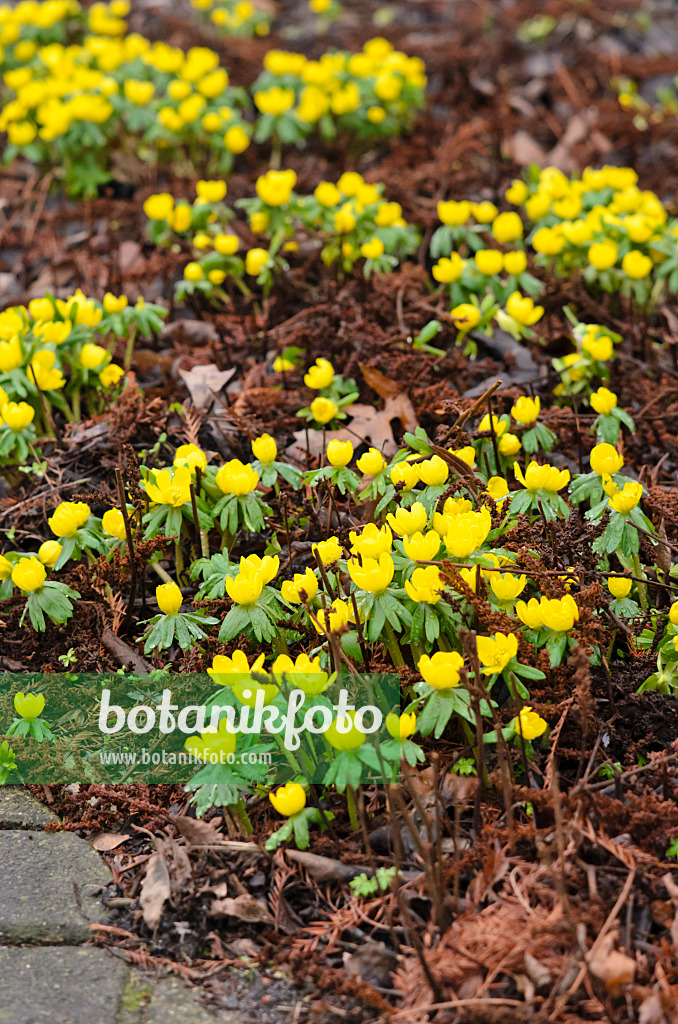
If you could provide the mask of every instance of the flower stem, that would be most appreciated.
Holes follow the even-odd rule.
[[[350,784],[346,789],[347,803],[352,832],[359,832],[360,827],[357,815],[354,792]]]
[[[637,586],[639,598],[642,610],[647,615],[649,610],[646,584],[638,582]],[[638,555],[635,553],[632,557],[633,567],[635,576],[639,579],[645,579],[644,572]]]
[[[386,645],[388,649],[395,667],[400,667],[405,665],[405,661],[396,636],[390,621],[386,620],[384,626],[384,630],[386,638]]]
[[[166,583],[173,582],[171,578],[167,572],[156,562],[150,562],[149,564],[159,577]]]
[[[136,335],[136,327],[132,326],[128,337],[124,357],[123,367],[126,371],[130,369],[132,360]]]

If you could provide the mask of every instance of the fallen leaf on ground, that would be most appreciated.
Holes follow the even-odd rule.
[[[102,852],[113,850],[131,838],[133,836],[126,834],[112,834],[102,833],[93,838],[92,845],[95,850]]]
[[[235,368],[223,371],[218,370],[215,364],[202,364],[192,367],[189,371],[179,370],[180,375],[188,390],[193,404],[198,409],[206,409],[213,403],[214,397],[235,374]]]
[[[249,894],[242,894],[236,897],[214,900],[208,912],[208,916],[228,916],[252,923],[262,923],[269,924],[273,923],[273,918],[265,905]]]
[[[148,928],[152,931],[156,930],[161,919],[165,902],[170,898],[171,886],[169,871],[164,858],[160,852],[154,852],[149,859],[141,889],[140,900],[144,921]]]

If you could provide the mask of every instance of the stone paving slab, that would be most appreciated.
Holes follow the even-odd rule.
[[[57,816],[32,796],[24,787],[18,785],[0,786],[0,830],[14,830],[18,829],[37,830],[44,829],[46,825],[58,820]]]
[[[129,971],[126,965],[102,950],[92,948],[42,947],[33,948],[14,948],[0,947],[0,1024],[116,1024]]]
[[[45,833],[30,831],[9,830],[0,832],[0,864],[2,872],[2,884],[0,892],[0,943],[40,945],[58,943],[76,945],[91,937],[90,923],[104,921],[108,913],[101,900],[100,888],[110,883],[111,875],[104,862],[89,844],[70,833]]]
[[[169,977],[153,982],[149,1003],[142,1010],[140,1021],[144,1024],[248,1024],[248,1017],[240,1014],[224,1010],[209,1012],[197,1002],[196,994],[178,978]]]

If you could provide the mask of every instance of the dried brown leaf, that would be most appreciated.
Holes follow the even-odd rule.
[[[151,931],[155,931],[161,919],[165,902],[170,898],[171,892],[170,874],[164,856],[159,851],[152,854],[147,864],[146,870],[140,893],[140,900],[144,921]]]

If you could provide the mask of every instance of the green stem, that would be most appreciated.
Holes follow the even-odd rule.
[[[245,803],[242,797],[240,797],[235,805],[235,809],[244,831],[248,836],[253,834],[253,827],[247,812]]]
[[[124,357],[123,366],[126,371],[130,369],[131,365],[135,342],[136,334],[136,327],[132,326],[130,329],[130,333],[127,340]]]
[[[347,786],[346,791],[348,809],[352,832],[359,832],[360,828],[357,813],[354,793],[351,786]]]
[[[384,630],[386,638],[386,645],[388,649],[395,667],[400,667],[405,665],[405,661],[396,636],[392,626],[387,619],[384,625]]]
[[[181,542],[181,536],[175,541],[175,563],[177,578],[179,580],[183,571],[184,567],[183,554]]]
[[[150,562],[149,564],[163,582],[167,583],[169,582],[173,582],[171,578],[167,572],[156,562]]]
[[[451,652],[453,648],[450,643],[446,636],[441,632],[438,638],[438,645],[441,651]]]
[[[637,586],[639,598],[642,610],[647,615],[649,610],[646,584],[638,582]],[[639,579],[644,579],[645,575],[638,555],[634,554],[632,557],[634,572],[635,576]]]
[[[410,648],[412,653],[414,666],[416,666],[424,653],[424,649],[422,644],[418,643],[410,642]]]

